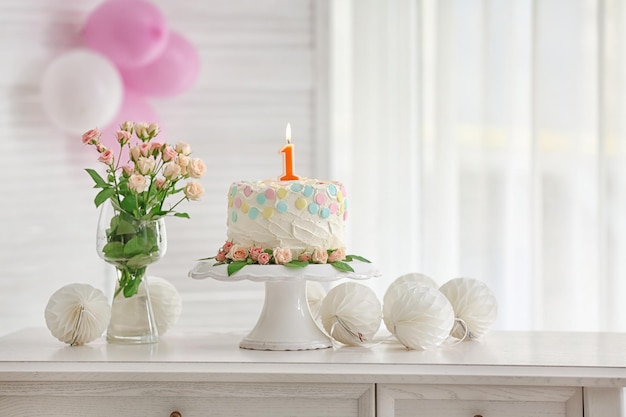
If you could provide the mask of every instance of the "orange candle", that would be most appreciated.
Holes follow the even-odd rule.
[[[291,142],[291,128],[289,123],[286,129],[286,140],[287,144],[279,151],[284,154],[283,163],[283,168],[284,175],[279,178],[281,181],[290,180],[297,180],[301,178],[293,174],[294,168],[293,145]]]

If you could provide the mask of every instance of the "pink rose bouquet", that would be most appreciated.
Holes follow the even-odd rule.
[[[190,145],[180,142],[174,146],[154,141],[159,133],[159,126],[155,124],[134,123],[129,121],[123,123],[115,135],[119,148],[115,150],[109,149],[100,141],[100,132],[95,128],[82,135],[82,142],[86,145],[93,146],[98,154],[97,160],[105,165],[106,175],[102,176],[94,169],[85,169],[95,183],[95,188],[100,189],[94,200],[96,207],[110,201],[114,212],[106,232],[106,242],[101,251],[102,258],[116,265],[120,272],[116,294],[122,291],[126,298],[135,295],[145,273],[147,265],[160,257],[155,223],[162,217],[170,215],[189,219],[189,214],[176,210],[181,201],[198,200],[204,192],[199,182],[190,179],[200,178],[206,171],[206,166],[200,158],[190,158],[191,150]],[[225,261],[227,252],[218,253],[218,259]],[[128,160],[122,161],[123,149],[127,149]],[[170,198],[174,199],[172,204],[165,204]]]
[[[198,158],[190,158],[191,149],[188,144],[180,142],[173,146],[155,141],[160,131],[158,124],[135,123],[128,121],[123,123],[115,134],[119,146],[118,150],[107,149],[100,141],[100,132],[95,128],[83,134],[82,142],[95,148],[99,154],[97,159],[106,166],[106,176],[102,176],[92,169],[85,169],[95,182],[95,187],[102,190],[95,197],[95,205],[99,206],[110,199],[116,211],[123,212],[137,219],[150,220],[168,215],[189,218],[187,213],[177,211],[176,207],[184,200],[198,200],[205,192],[198,181],[187,181],[185,186],[181,186],[182,181],[199,178],[207,172],[204,162]],[[165,205],[166,199],[182,193],[179,199],[169,206]],[[122,151],[126,146],[130,160],[121,162]],[[133,133],[137,141],[131,144]]]

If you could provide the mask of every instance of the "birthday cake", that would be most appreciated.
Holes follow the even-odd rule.
[[[274,179],[261,181],[238,181],[231,185],[228,194],[227,242],[219,250],[216,258],[218,262],[245,261],[263,264],[268,263],[284,264],[293,261],[312,263],[329,263],[345,260],[345,224],[347,216],[347,203],[345,187],[339,182],[310,179],[303,179],[283,181]]]

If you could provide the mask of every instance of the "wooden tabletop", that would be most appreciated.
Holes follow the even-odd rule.
[[[47,329],[23,329],[0,338],[0,380],[23,380],[79,377],[86,373],[101,379],[116,378],[123,372],[127,378],[184,379],[200,375],[207,380],[256,380],[275,379],[279,375],[284,379],[313,381],[331,378],[335,382],[345,381],[471,383],[477,378],[499,384],[540,383],[547,385],[588,385],[614,387],[626,386],[626,334],[618,333],[522,332],[492,332],[479,339],[426,351],[409,351],[396,342],[387,340],[370,347],[350,347],[305,351],[258,351],[239,349],[238,344],[247,332],[216,333],[206,329],[175,329],[163,336],[158,344],[129,346],[107,344],[102,338],[84,346],[70,347],[54,339]]]

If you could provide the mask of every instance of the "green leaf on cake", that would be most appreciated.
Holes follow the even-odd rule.
[[[228,264],[227,269],[228,276],[230,276],[235,273],[237,272],[247,265],[248,265],[246,261],[235,261]]]
[[[347,255],[346,257],[346,261],[358,260],[362,262],[369,263],[371,263],[372,262],[362,256],[356,255]]]
[[[344,262],[340,261],[336,261],[331,263],[330,263],[334,268],[342,272],[354,272],[354,270],[351,266]]]
[[[307,267],[305,266],[309,265],[309,262],[297,260],[293,260],[284,264],[283,265],[287,267],[295,269],[300,268]]]

